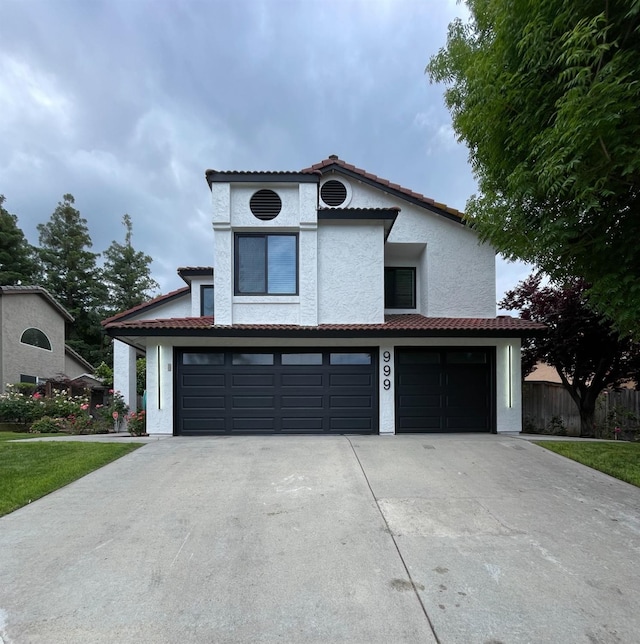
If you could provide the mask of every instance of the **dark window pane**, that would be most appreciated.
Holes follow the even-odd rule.
[[[47,336],[40,330],[36,328],[28,328],[23,333],[21,339],[22,343],[30,345],[47,350],[51,350],[51,344]]]
[[[261,236],[239,236],[237,247],[238,257],[236,258],[237,264],[238,283],[237,286],[239,293],[264,293],[266,290],[265,261],[266,253],[266,238]]]
[[[330,365],[360,365],[371,364],[372,360],[371,353],[330,353]]]
[[[224,365],[224,353],[200,352],[185,352],[182,357],[182,363],[186,365]]]
[[[214,287],[211,285],[206,285],[201,287],[201,316],[214,316]]]
[[[415,295],[415,268],[405,268],[387,267],[385,270],[385,308],[401,308],[412,309],[416,308]]]
[[[291,235],[273,235],[268,237],[268,294],[296,294],[296,249],[297,241],[295,236]]]
[[[322,353],[288,353],[286,354],[282,354],[282,365],[322,365]]]
[[[37,377],[23,374],[20,374],[20,382],[23,383],[37,384]]]
[[[440,352],[430,352],[416,351],[418,352],[406,353],[399,353],[399,360],[400,364],[435,364],[440,363]]]
[[[487,360],[487,356],[485,352],[481,351],[474,351],[466,352],[463,351],[459,352],[447,352],[447,362],[450,364],[484,364]]]
[[[234,353],[232,356],[232,365],[274,365],[274,354],[268,353]]]

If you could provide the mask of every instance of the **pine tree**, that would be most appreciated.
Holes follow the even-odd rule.
[[[104,282],[109,292],[109,313],[114,314],[131,308],[149,299],[158,287],[157,282],[150,276],[150,265],[153,259],[141,251],[136,251],[132,245],[133,227],[131,217],[126,213],[121,220],[126,230],[124,244],[121,244],[114,240],[104,254],[105,259],[103,271]]]
[[[15,285],[19,283],[26,285],[31,285],[39,281],[40,273],[35,249],[27,241],[23,232],[18,225],[18,217],[10,213],[3,206],[5,199],[4,195],[0,195],[0,285]]]
[[[40,248],[39,253],[44,271],[43,286],[74,316],[75,320],[68,337],[68,344],[89,361],[97,364],[101,359],[103,351],[103,336],[100,324],[100,311],[106,299],[106,290],[103,286],[100,271],[96,265],[96,260],[99,254],[91,252],[92,243],[86,220],[74,206],[74,197],[70,194],[65,194],[46,224],[38,224]]]

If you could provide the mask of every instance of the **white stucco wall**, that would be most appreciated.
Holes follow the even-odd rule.
[[[201,313],[201,302],[202,286],[208,285],[212,285],[214,281],[209,277],[198,278],[191,279],[191,300],[190,317],[200,317]],[[215,297],[214,302],[215,304]]]
[[[369,224],[355,224],[330,221],[321,221],[318,231],[318,320],[320,324],[329,323],[384,323],[384,231],[381,223]]]
[[[185,294],[173,300],[158,305],[149,310],[144,310],[139,313],[133,315],[127,320],[143,320],[154,319],[177,318],[187,317],[191,316],[192,308],[190,294],[186,291]]]
[[[147,383],[148,391],[146,403],[147,434],[173,434],[174,411],[173,388],[174,377],[173,358],[173,347],[168,341],[162,340],[158,342],[150,342],[147,346]]]
[[[129,407],[131,411],[135,411],[137,407],[136,380],[136,350],[129,345],[114,338],[113,345],[114,390],[121,393],[125,402]]]
[[[348,181],[351,186],[350,208],[400,207],[401,211],[388,238],[389,243],[426,243],[425,257],[421,263],[418,278],[421,290],[421,309],[417,312],[433,317],[494,317],[496,313],[495,270],[495,250],[490,244],[480,244],[476,233],[468,227],[365,184],[344,178],[337,173],[332,177],[342,181]]]

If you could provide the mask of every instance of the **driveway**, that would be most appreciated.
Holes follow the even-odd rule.
[[[306,642],[511,644],[516,643],[636,643],[640,632],[640,490],[565,459],[524,440],[509,437],[424,435],[416,436],[170,438],[149,443],[128,456],[0,520],[0,643],[156,643]]]

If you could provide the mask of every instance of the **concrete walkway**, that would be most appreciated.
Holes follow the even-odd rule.
[[[640,490],[575,463],[523,440],[507,436],[423,436],[174,438],[154,440],[133,453],[24,508],[0,519],[0,643],[165,643],[306,642],[511,644],[516,643],[636,643],[640,632]]]

